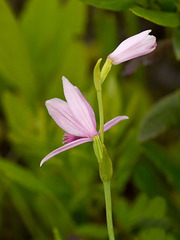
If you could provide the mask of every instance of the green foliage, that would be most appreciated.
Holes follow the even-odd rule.
[[[179,23],[179,18],[177,13],[159,11],[147,9],[140,7],[136,6],[138,7],[135,7],[131,8],[131,11],[136,15],[152,22],[159,25],[167,27],[178,27],[180,22]]]
[[[180,29],[178,28],[177,28],[174,34],[173,38],[173,42],[174,50],[177,60],[180,60]]]
[[[27,95],[25,96],[29,98],[33,98],[36,90],[35,85],[35,81],[34,74],[32,70],[31,64],[27,50],[26,44],[18,27],[17,23],[11,13],[9,8],[7,6],[4,1],[0,1],[0,27],[1,31],[0,38],[0,54],[1,58],[0,65],[0,75],[3,80],[12,88],[19,90],[20,88],[21,93]]]
[[[84,1],[84,2],[99,8],[107,9],[112,10],[118,11],[119,10],[125,10],[129,8],[134,5],[134,4],[139,2],[139,0],[120,0],[122,1],[116,0],[110,0],[112,1],[106,0],[82,0],[80,1]]]
[[[18,15],[9,7],[6,0],[0,0],[0,148],[1,152],[0,163],[0,239],[15,240],[33,239],[38,240],[50,240],[73,239],[102,240],[107,239],[107,235],[103,189],[101,183],[98,170],[98,163],[94,155],[92,143],[88,143],[74,148],[55,157],[40,168],[39,165],[42,158],[51,151],[61,146],[64,132],[57,126],[49,115],[44,104],[45,100],[56,97],[64,99],[61,78],[63,74],[75,85],[80,89],[95,111],[97,122],[97,131],[99,124],[96,95],[93,84],[93,67],[101,56],[103,64],[108,54],[125,38],[140,31],[140,26],[144,29],[150,28],[148,21],[158,39],[169,39],[168,57],[164,58],[161,40],[153,55],[112,67],[112,71],[103,84],[103,97],[105,122],[119,115],[129,115],[129,120],[123,121],[105,133],[105,144],[113,164],[112,191],[113,213],[116,239],[137,240],[175,240],[180,239],[180,232],[179,228],[180,216],[179,146],[180,142],[179,133],[180,112],[179,85],[179,66],[174,57],[179,61],[180,55],[179,18],[180,5],[179,1],[169,0],[112,0],[83,0],[79,1],[39,0],[26,1]],[[161,83],[152,79],[148,81],[146,77],[152,72],[161,78]],[[154,89],[161,91],[154,99]],[[145,67],[140,63],[147,63],[154,65]],[[166,76],[174,86],[168,85]],[[160,65],[162,57],[166,65]],[[86,3],[101,9],[89,7]],[[159,69],[154,69],[155,64]]]
[[[141,127],[139,133],[139,139],[141,142],[146,141],[158,136],[163,133],[173,128],[179,127],[180,115],[180,98],[179,91],[177,92],[172,94],[162,99],[157,103],[153,107],[146,115],[141,125]]]

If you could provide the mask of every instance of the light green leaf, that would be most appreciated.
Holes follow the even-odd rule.
[[[85,12],[85,5],[80,2],[76,1],[67,1],[63,3],[57,0],[31,0],[33,1],[28,1],[24,12],[20,20],[20,25],[28,46],[29,50],[35,70],[39,80],[39,87],[42,92],[42,89],[46,88],[48,80],[52,83],[52,78],[59,79],[63,73],[64,75],[68,74],[61,69],[62,64],[67,61],[66,54],[68,52],[69,61],[74,54],[74,52],[69,57],[69,45],[72,48],[71,44],[78,41],[78,37],[82,32],[86,21],[85,20],[86,15]],[[76,55],[76,62],[80,64],[78,60]],[[76,70],[77,73],[82,72],[82,70],[78,71]],[[79,48],[79,45],[77,51],[75,48],[76,54]],[[71,67],[69,65],[68,72]],[[78,53],[79,56],[82,53]],[[60,84],[58,81],[58,87]],[[60,71],[62,73],[59,75]],[[49,91],[49,84],[48,89]]]
[[[158,136],[163,133],[164,133],[169,130],[180,125],[180,95],[179,91],[165,97],[152,107],[152,108],[147,114],[143,120],[139,131],[139,141],[143,142],[149,140]]]
[[[147,9],[140,7],[136,6],[138,7],[135,7],[131,8],[131,11],[136,15],[154,23],[162,26],[169,27],[178,27],[180,23],[179,21],[179,17],[177,13],[171,12],[165,12],[148,9]]]
[[[3,80],[7,82],[8,85],[21,91],[27,96],[32,97],[34,96],[35,88],[35,81],[31,66],[29,56],[26,47],[25,43],[19,30],[15,20],[4,0],[1,0],[0,3],[0,75]]]
[[[62,239],[57,228],[54,228],[53,231],[54,236],[54,240],[62,240]]]

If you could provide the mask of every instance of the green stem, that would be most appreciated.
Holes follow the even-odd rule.
[[[103,106],[102,95],[102,91],[97,91],[98,106],[99,110],[100,126],[100,138],[103,145],[104,142],[104,115]]]
[[[105,181],[107,182],[103,182],[104,190],[105,198],[106,208],[106,212],[107,226],[108,230],[109,240],[115,240],[113,227],[112,214],[112,209],[111,196],[110,181]]]

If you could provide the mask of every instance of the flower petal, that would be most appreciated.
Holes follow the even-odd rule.
[[[77,146],[84,143],[93,141],[93,138],[82,138],[77,140],[76,140],[61,147],[57,149],[56,149],[50,153],[41,161],[40,166],[42,166],[42,164],[48,160],[56,155],[69,149]]]
[[[128,38],[129,39],[124,40],[111,54],[109,54],[108,58],[111,59],[113,64],[116,65],[129,60],[137,57],[142,56],[151,52],[155,49],[157,45],[155,36],[148,34],[152,31],[151,30],[147,30]]]
[[[88,137],[86,133],[83,129],[83,127],[76,119],[72,113],[66,101],[56,98],[49,100],[46,101],[46,106],[50,115],[58,125],[60,127],[64,130],[64,131],[76,136],[84,137]]]
[[[63,80],[64,94],[68,104],[74,116],[77,120],[81,124],[88,135],[90,137],[92,137],[97,134],[96,127],[96,122],[94,112],[92,108],[87,101],[83,96],[77,87],[73,86],[64,76],[62,79]]]
[[[104,125],[104,132],[108,130],[115,125],[121,121],[127,119],[129,119],[129,117],[125,116],[119,116],[115,118],[114,118],[106,123]]]

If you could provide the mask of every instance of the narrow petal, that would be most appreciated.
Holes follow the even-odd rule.
[[[93,138],[83,138],[76,140],[61,147],[55,150],[50,153],[41,161],[40,166],[42,166],[42,164],[48,160],[56,155],[69,149],[77,146],[84,143],[93,141]]]
[[[129,119],[129,117],[125,116],[119,116],[115,118],[114,118],[106,123],[104,125],[104,132],[108,130],[115,125],[121,121],[127,119]]]
[[[64,94],[68,104],[74,116],[77,120],[81,124],[88,135],[90,137],[92,137],[97,134],[95,122],[96,122],[94,112],[90,105],[89,104],[80,92],[78,88],[74,86],[64,77],[62,78],[63,80]]]
[[[46,101],[46,106],[50,115],[58,125],[60,127],[64,130],[64,131],[76,136],[84,137],[88,137],[86,133],[81,125],[76,119],[72,113],[66,101],[56,98],[53,99],[49,100]]]

